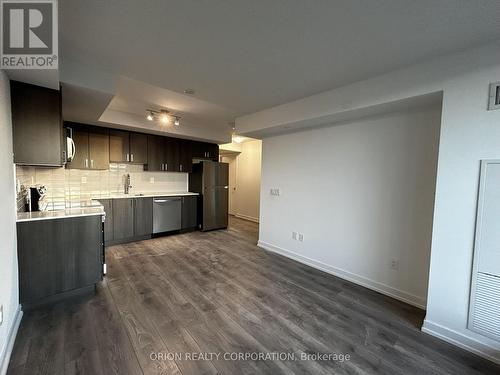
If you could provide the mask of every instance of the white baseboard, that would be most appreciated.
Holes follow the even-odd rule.
[[[423,298],[403,291],[384,284],[350,272],[304,256],[288,250],[258,240],[258,246],[264,249],[287,257],[338,277],[373,290],[401,301],[425,310],[426,308],[426,300]]]
[[[500,364],[500,350],[497,349],[464,334],[448,328],[436,323],[431,322],[426,319],[422,327],[422,331],[461,348],[473,353],[495,363]]]
[[[234,216],[238,218],[254,222],[259,223],[259,218],[257,218],[250,216],[242,214],[236,213]]]
[[[8,367],[12,351],[17,334],[21,321],[23,313],[22,309],[20,304],[17,309],[14,317],[14,321],[11,327],[7,337],[7,341],[4,349],[0,357],[0,375],[6,375]]]

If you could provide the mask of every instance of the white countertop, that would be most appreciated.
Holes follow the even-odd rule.
[[[77,208],[73,208],[64,210],[48,211],[24,212],[17,212],[17,222],[21,222],[43,220],[56,219],[76,217],[87,216],[102,215],[106,215],[102,206],[92,206],[94,207]]]
[[[188,192],[144,192],[143,193],[137,192],[132,192],[129,194],[120,194],[110,195],[106,197],[102,196],[99,198],[94,198],[95,200],[104,199],[116,199],[135,198],[158,197],[162,197],[185,196],[194,196],[199,195],[198,193]]]
[[[158,197],[189,196],[194,196],[199,195],[198,193],[184,192],[152,192],[123,194],[112,195],[105,197],[95,198],[89,201],[75,202],[69,204],[75,207],[62,210],[27,212],[18,212],[16,221],[20,222],[55,219],[99,215],[105,215],[104,209],[98,201],[101,199],[116,199],[135,198]]]

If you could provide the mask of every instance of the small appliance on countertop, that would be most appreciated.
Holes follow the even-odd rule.
[[[36,185],[31,187],[27,190],[26,205],[26,212],[40,211],[46,209],[47,203],[43,199],[46,193],[46,187],[43,185]]]

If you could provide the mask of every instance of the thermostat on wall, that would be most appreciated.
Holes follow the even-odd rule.
[[[494,82],[496,83],[491,83],[490,86],[489,103],[488,110],[493,110],[500,109],[500,82]]]

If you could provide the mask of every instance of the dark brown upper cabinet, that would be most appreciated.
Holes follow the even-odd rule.
[[[14,163],[26,165],[57,166],[64,165],[66,158],[66,144],[63,135],[61,119],[61,98],[60,91],[32,85],[15,81],[10,81],[13,134]]]
[[[165,161],[165,165],[164,170],[174,172],[180,172],[179,165],[179,154],[180,148],[179,139],[172,138],[168,137],[164,137],[164,145]]]
[[[109,169],[109,135],[107,129],[96,129],[89,132],[89,149],[90,169]]]
[[[130,154],[129,152],[130,144],[129,135],[130,133],[126,131],[116,130],[109,130],[109,145],[110,157],[109,155],[110,162],[115,162],[120,163],[129,161]]]
[[[107,128],[89,127],[83,125],[71,123],[66,123],[66,128],[70,130],[69,132],[75,144],[75,154],[72,160],[67,163],[67,168],[76,169],[86,169],[103,170],[109,168],[109,158],[110,154],[109,145],[109,133]]]
[[[123,163],[127,162],[141,164],[147,164],[147,135],[138,133],[133,133],[126,131],[117,130],[111,129],[109,133],[110,162],[114,162]]]
[[[147,171],[181,172],[188,173],[192,172],[192,160],[195,158],[218,161],[218,144],[193,141],[156,135],[149,135],[121,130],[109,129],[76,123],[66,122],[65,127],[69,129],[76,146],[76,156],[67,164],[68,168],[85,169],[107,169],[110,162],[119,163],[132,163],[143,164]]]
[[[130,162],[134,163],[143,164],[147,164],[147,135],[139,133],[130,133]]]
[[[194,158],[212,160],[217,161],[219,154],[219,148],[217,144],[215,144],[204,142],[193,142],[192,147],[192,155]]]
[[[193,157],[192,148],[194,142],[187,140],[179,140],[179,171],[188,173],[192,172],[192,161]]]
[[[181,170],[182,168],[180,163],[181,143],[182,140],[174,138],[150,135],[148,138],[148,156],[147,171],[159,171],[182,172],[189,172],[186,170]]]
[[[159,136],[151,135],[147,135],[147,171],[164,171],[165,157],[164,150],[163,137]]]

